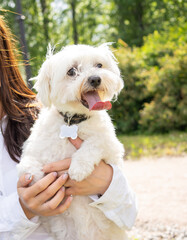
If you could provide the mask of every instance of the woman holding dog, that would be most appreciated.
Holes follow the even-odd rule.
[[[102,162],[95,169],[91,175],[85,180],[78,183],[68,178],[67,172],[71,163],[71,159],[66,159],[46,165],[43,170],[46,174],[44,178],[40,180],[31,186],[29,186],[33,178],[29,173],[17,179],[16,165],[20,159],[22,145],[29,135],[30,131],[39,111],[39,105],[36,100],[35,95],[25,84],[20,74],[14,53],[15,49],[11,41],[12,37],[1,16],[0,19],[0,240],[17,239],[33,239],[48,240],[52,239],[42,227],[38,216],[50,216],[59,214],[64,212],[70,205],[74,195],[89,195],[92,200],[92,206],[100,209],[105,215],[109,219],[120,227],[129,228],[134,224],[136,213],[136,203],[134,194],[128,185],[124,175],[117,167],[108,165]],[[77,149],[81,147],[82,140],[78,138],[70,141]],[[16,234],[21,228],[22,236]],[[64,200],[63,204],[60,203]]]

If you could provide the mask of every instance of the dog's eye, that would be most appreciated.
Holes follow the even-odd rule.
[[[74,68],[72,68],[66,73],[70,76],[75,76],[76,74],[76,69]]]
[[[102,68],[102,64],[100,63],[99,62],[96,66],[96,67],[101,68]]]

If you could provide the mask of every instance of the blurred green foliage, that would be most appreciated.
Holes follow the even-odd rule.
[[[120,133],[127,133],[137,131],[145,131],[150,133],[155,132],[168,132],[175,129],[180,130],[186,130],[187,126],[187,43],[187,23],[183,22],[178,26],[173,26],[168,29],[160,33],[157,31],[144,38],[144,45],[138,48],[120,47],[115,54],[120,63],[119,64],[125,83],[125,88],[122,92],[117,102],[113,106],[111,113],[114,120],[117,124],[117,131]]]
[[[173,156],[177,156],[186,155],[187,153],[187,133],[183,132],[170,132],[172,133],[163,134],[159,134],[147,135],[143,134],[139,135],[129,135],[131,136],[123,135],[119,135],[119,140],[124,144],[126,153],[125,154],[125,159],[137,159],[143,157],[148,157],[153,156],[151,157]]]
[[[143,38],[156,30],[160,32],[164,30],[165,31],[168,27],[178,25],[180,24],[181,20],[186,21],[187,2],[183,0],[143,0],[145,1],[137,0],[114,0],[115,6],[113,13],[113,18],[116,20],[114,25],[118,30],[115,35],[116,37],[124,40],[128,45],[133,46],[141,46],[143,43]]]
[[[187,28],[187,2],[184,0],[146,0],[142,1],[138,0],[83,0],[19,0],[22,5],[23,14],[25,18],[24,22],[26,33],[26,38],[29,51],[30,62],[33,76],[37,75],[39,69],[42,63],[45,59],[48,43],[55,45],[56,51],[60,50],[64,45],[76,43],[96,45],[106,42],[114,42],[113,46],[114,52],[119,62],[120,69],[125,82],[125,88],[120,95],[117,102],[113,103],[113,107],[110,113],[116,126],[118,133],[146,132],[150,133],[157,132],[168,132],[174,130],[187,130]],[[4,15],[18,41],[20,36],[17,11],[16,0],[0,0],[0,14]],[[7,11],[1,11],[2,8]],[[22,50],[19,46],[20,53]]]

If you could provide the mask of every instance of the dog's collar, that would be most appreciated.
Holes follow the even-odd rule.
[[[90,118],[85,114],[76,114],[72,115],[68,112],[64,113],[63,112],[59,112],[62,117],[63,115],[64,120],[68,125],[69,126],[74,124],[78,124]]]

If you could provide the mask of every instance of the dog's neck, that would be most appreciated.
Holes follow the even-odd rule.
[[[69,126],[74,124],[78,124],[90,118],[90,117],[85,114],[73,114],[69,112],[59,112],[60,114],[64,119],[65,123],[67,123]]]

